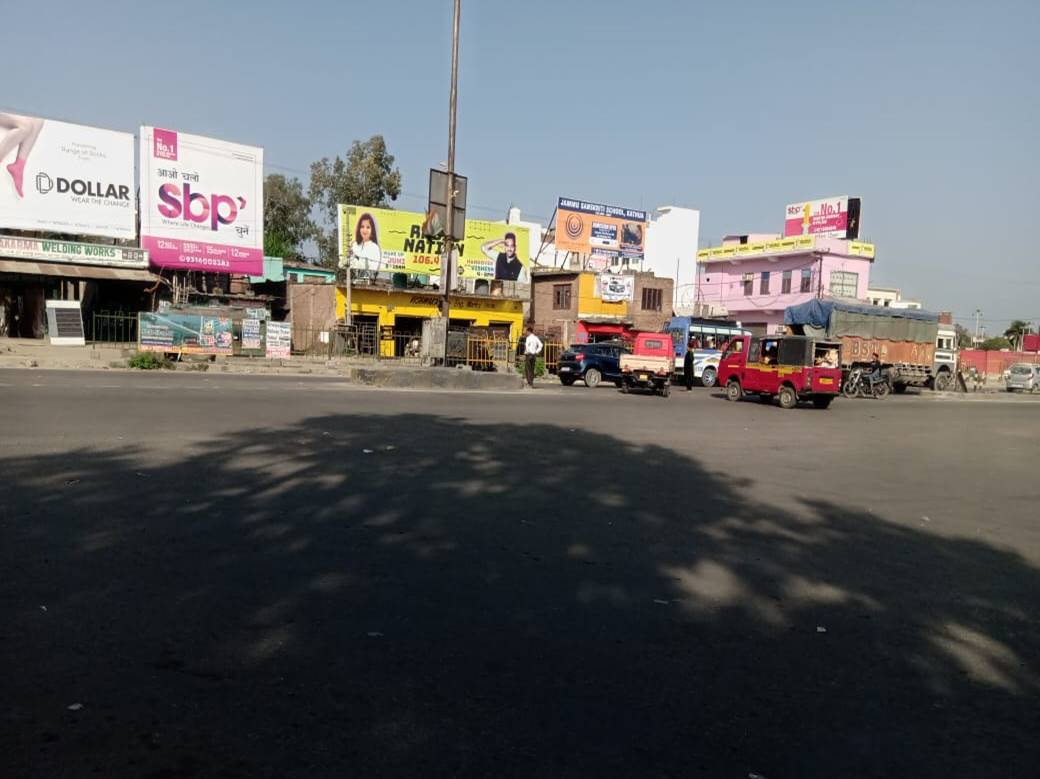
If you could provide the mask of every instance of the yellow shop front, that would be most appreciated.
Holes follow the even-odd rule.
[[[394,354],[408,338],[421,336],[423,321],[440,316],[440,293],[419,290],[369,289],[355,287],[351,291],[351,312],[353,321],[357,324],[374,326],[379,334],[379,355],[386,357],[401,356]],[[513,341],[521,336],[523,321],[523,303],[518,299],[481,295],[453,294],[450,299],[450,323],[452,327],[467,327],[488,328]],[[346,288],[338,287],[336,295],[336,313],[338,319],[346,319]]]

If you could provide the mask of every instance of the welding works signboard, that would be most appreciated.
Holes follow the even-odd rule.
[[[136,205],[134,183],[132,134],[34,117],[0,112],[0,228],[45,231],[133,240],[136,235]]]
[[[555,243],[557,250],[587,254],[596,254],[598,258],[626,257],[632,260],[643,260],[647,223],[647,215],[645,211],[617,207],[560,197],[557,205]]]
[[[263,149],[144,125],[140,137],[141,201],[141,246],[149,251],[152,264],[159,267],[208,272],[259,275],[263,274]]]
[[[147,269],[148,261],[148,252],[139,249],[117,246],[45,239],[26,238],[0,234],[0,257],[5,257],[55,263],[67,263],[143,269]]]

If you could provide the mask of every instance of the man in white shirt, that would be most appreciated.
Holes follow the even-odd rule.
[[[543,343],[539,337],[535,335],[532,326],[527,326],[526,331],[527,335],[524,343],[525,347],[525,375],[527,383],[532,389],[534,386],[534,381],[535,367],[537,356],[543,351]]]

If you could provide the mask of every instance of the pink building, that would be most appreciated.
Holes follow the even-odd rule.
[[[743,236],[725,238],[722,247],[698,251],[697,300],[701,314],[736,320],[754,332],[771,333],[783,330],[783,312],[786,307],[826,295],[865,300],[874,256],[874,246],[867,243],[842,239],[805,236],[786,238],[763,236]]]

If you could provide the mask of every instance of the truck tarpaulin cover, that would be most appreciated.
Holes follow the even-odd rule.
[[[938,315],[927,311],[911,309],[894,309],[859,303],[829,300],[812,300],[805,303],[789,307],[785,310],[784,321],[785,325],[802,328],[806,336],[838,338],[848,336],[855,336],[867,339],[880,339],[934,344],[938,325]]]

